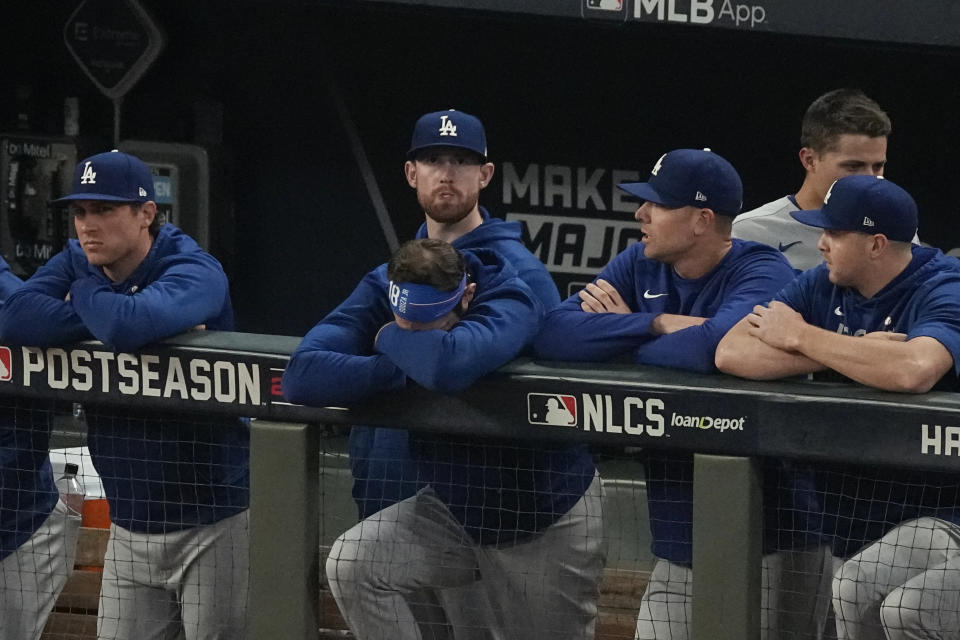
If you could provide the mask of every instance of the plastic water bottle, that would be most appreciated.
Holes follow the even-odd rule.
[[[85,498],[85,490],[83,484],[77,479],[78,465],[73,463],[66,463],[64,469],[64,474],[56,481],[56,485],[59,491],[61,499],[67,507],[70,514],[80,517],[83,511],[83,505]]]

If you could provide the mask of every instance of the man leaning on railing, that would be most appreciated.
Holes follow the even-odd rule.
[[[821,209],[791,212],[799,222],[824,229],[818,244],[826,263],[805,272],[785,288],[767,305],[758,305],[723,338],[716,353],[716,365],[725,372],[753,379],[770,379],[830,369],[865,385],[891,391],[924,393],[941,380],[953,388],[960,368],[960,262],[934,249],[910,245],[917,229],[917,208],[910,194],[891,182],[872,176],[850,176],[836,181],[827,193]],[[869,544],[844,563],[833,578],[833,600],[839,639],[957,638],[960,627],[960,512],[957,508],[960,475],[847,466],[843,468],[824,468],[820,475],[825,515],[824,532],[829,534],[835,556],[846,557]]]
[[[600,483],[592,461],[580,446],[555,446],[445,434],[411,434],[411,453],[425,486],[419,492],[368,517],[338,537],[325,565],[330,588],[352,630],[360,640],[432,637],[448,633],[447,603],[434,597],[444,589],[472,584],[480,577],[480,588],[469,619],[483,621],[483,628],[471,632],[511,638],[589,640],[594,634],[598,585],[603,567]],[[537,330],[543,311],[539,300],[501,255],[486,249],[458,251],[443,241],[425,238],[404,244],[388,263],[367,274],[349,298],[310,331],[294,353],[283,377],[284,396],[290,401],[318,406],[356,402],[405,386],[410,379],[433,391],[460,391],[521,353]]]
[[[238,418],[202,419],[138,410],[103,409],[87,405],[88,441],[92,460],[103,482],[112,520],[99,602],[98,637],[137,640],[144,638],[244,638],[248,574],[249,435],[247,425]],[[76,165],[72,193],[60,200],[69,203],[77,236],[8,299],[0,312],[0,338],[7,343],[48,346],[95,338],[116,351],[130,351],[198,326],[231,331],[233,316],[227,280],[220,264],[178,228],[158,221],[151,171],[136,157],[115,151],[92,156]]]

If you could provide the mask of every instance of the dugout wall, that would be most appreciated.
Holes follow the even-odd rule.
[[[424,112],[454,106],[482,116],[498,172],[480,199],[494,214],[528,222],[531,247],[552,269],[562,290],[598,271],[607,257],[635,237],[630,208],[612,185],[645,173],[667,148],[708,146],[731,160],[744,177],[746,209],[795,191],[803,176],[796,157],[801,114],[812,99],[833,87],[858,85],[889,112],[893,121],[887,175],[913,193],[921,208],[920,238],[946,250],[960,246],[955,219],[953,148],[960,137],[960,91],[949,81],[960,69],[954,31],[957,9],[950,3],[816,3],[803,7],[816,29],[776,21],[790,1],[764,2],[768,28],[733,28],[668,19],[669,15],[692,15],[684,1],[645,4],[665,10],[663,21],[583,19],[579,2],[300,2],[147,0],[143,3],[166,32],[169,44],[154,65],[123,101],[123,138],[198,145],[211,157],[211,248],[228,266],[241,329],[300,335],[349,292],[365,271],[387,259],[390,243],[383,216],[401,240],[412,236],[422,217],[401,170],[413,121]],[[0,100],[0,121],[9,129],[26,109],[34,133],[62,134],[64,98],[79,97],[79,157],[110,147],[113,135],[112,107],[81,73],[63,46],[61,30],[75,3],[46,0],[5,7],[6,36],[0,46],[6,64],[0,85],[9,97],[23,84],[32,87],[29,100]],[[371,180],[380,192],[379,205],[371,193]]]

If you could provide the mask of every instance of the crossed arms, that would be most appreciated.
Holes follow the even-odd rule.
[[[953,357],[946,347],[934,337],[918,336],[908,340],[905,334],[879,331],[856,337],[832,332],[807,323],[799,313],[783,302],[775,301],[766,306],[758,305],[731,329],[719,343],[716,354],[716,365],[723,372],[751,379],[773,379],[809,373],[829,368],[863,384],[885,390],[916,393],[927,392],[953,365]]]

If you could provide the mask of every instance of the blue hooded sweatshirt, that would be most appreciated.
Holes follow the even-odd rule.
[[[78,242],[74,239],[7,300],[0,312],[0,339],[7,343],[45,347],[94,338],[118,352],[129,352],[200,325],[212,330],[233,330],[233,316],[227,280],[220,263],[174,225],[162,225],[145,259],[123,282],[112,282],[99,267],[90,264]],[[103,482],[112,521],[125,529],[143,533],[169,532],[215,522],[246,509],[249,489],[249,428],[241,418],[178,415],[87,405],[88,442],[93,462]]]
[[[954,361],[953,375],[947,374],[952,383],[960,373],[960,261],[935,249],[913,246],[913,259],[904,270],[871,298],[865,298],[852,288],[838,286],[829,281],[829,268],[823,264],[805,272],[783,289],[776,298],[800,313],[806,322],[830,331],[853,335],[884,331],[906,334],[908,340],[921,336],[933,337],[950,352]],[[865,545],[878,539],[900,522],[926,516],[937,517],[960,525],[960,474],[848,465],[816,465],[817,485],[824,502],[824,538],[832,547],[834,556],[848,557]]]
[[[350,464],[354,479],[353,494],[358,507],[360,518],[364,518],[396,502],[412,495],[422,486],[416,465],[410,457],[409,435],[405,430],[356,426],[351,429],[349,441]],[[521,224],[492,217],[482,205],[479,209],[482,219],[482,224],[453,241],[452,245],[459,250],[489,249],[497,252],[517,271],[520,279],[530,288],[545,310],[550,310],[561,301],[554,281],[542,262],[523,244]],[[417,239],[427,238],[427,224],[423,223],[416,234]],[[586,447],[581,447],[579,455],[589,457]]]
[[[403,388],[408,378],[429,389],[448,392],[464,390],[481,376],[508,362],[525,348],[536,331],[543,312],[539,301],[501,256],[491,251],[463,251],[478,292],[466,313],[450,331],[405,331],[395,324],[388,304],[386,264],[369,273],[347,299],[309,332],[291,358],[283,379],[284,396],[292,402],[317,406],[353,404],[380,392]],[[589,456],[580,456],[580,447],[546,447],[539,444],[451,435],[414,434],[409,442],[420,483],[431,486],[474,540],[481,544],[509,543],[529,536],[553,524],[579,500],[592,480],[595,469]]]
[[[793,279],[795,273],[781,253],[766,245],[734,239],[730,250],[708,274],[696,279],[681,278],[669,264],[646,258],[644,243],[635,243],[616,256],[593,280],[603,279],[613,285],[633,313],[625,314],[583,312],[576,293],[548,314],[534,343],[537,354],[544,358],[573,361],[603,361],[631,356],[635,362],[701,372],[713,372],[716,346],[728,330],[759,303],[769,301],[783,285]],[[646,474],[653,554],[658,557],[688,566],[692,561],[692,455],[675,451],[649,450],[645,455],[644,469]],[[766,461],[764,466],[765,550],[803,548],[819,543],[819,506],[814,495],[812,475],[795,469],[787,461]],[[664,335],[654,334],[651,329],[654,318],[661,313],[706,317],[705,323]]]
[[[48,454],[50,433],[49,410],[36,400],[18,399],[14,402],[7,401],[0,411],[0,560],[8,556],[33,535],[53,510],[58,498]],[[11,272],[8,264],[0,256],[0,305],[24,283]]]

